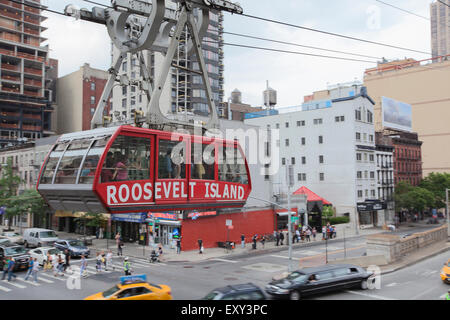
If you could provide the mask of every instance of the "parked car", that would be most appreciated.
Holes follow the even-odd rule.
[[[56,234],[53,230],[36,228],[30,228],[25,230],[23,235],[25,247],[34,246],[32,247],[52,246],[58,239]]]
[[[4,244],[11,243],[9,240],[9,239],[4,238],[0,238],[0,244]]]
[[[56,241],[54,246],[60,250],[64,252],[67,249],[72,257],[79,257],[83,254],[86,258],[90,255],[90,251],[89,248],[84,245],[83,241],[75,239],[62,239],[64,240],[60,240]]]
[[[258,287],[251,283],[246,284],[230,285],[225,287],[214,289],[201,300],[265,300],[266,298],[264,292]]]
[[[4,258],[11,257],[15,259],[15,263],[14,270],[23,269],[27,269],[30,258],[30,255],[28,254],[26,249],[22,246],[16,244],[10,243],[2,243],[0,246],[0,270],[3,270],[4,266]]]
[[[20,245],[24,244],[24,240],[22,236],[18,233],[13,231],[6,231],[1,233],[0,234],[0,238],[3,239],[8,239],[11,243],[22,244]]]
[[[58,249],[53,247],[42,247],[34,249],[33,249],[28,252],[32,259],[36,258],[38,263],[42,266],[47,260],[47,254],[48,252],[51,256],[52,260],[57,259],[59,254],[64,261],[65,259],[65,254]]]
[[[375,281],[375,278],[370,278],[373,274],[358,266],[345,264],[337,264],[335,265],[327,265],[319,267],[305,268],[295,271],[289,274],[284,278],[270,282],[265,288],[265,291],[273,297],[278,298],[288,298],[292,300],[299,300],[301,297],[338,290],[342,290],[354,287],[358,287],[364,289],[368,289],[368,281]]]

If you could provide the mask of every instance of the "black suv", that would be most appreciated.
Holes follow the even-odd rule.
[[[251,283],[246,284],[231,285],[224,287],[215,289],[205,296],[202,300],[265,300],[266,296],[260,288]]]
[[[317,267],[305,268],[292,272],[288,276],[281,279],[272,281],[266,286],[265,291],[273,297],[280,298],[289,298],[292,300],[298,300],[304,296],[319,294],[331,291],[349,289],[347,288],[358,287],[362,289],[367,289],[369,284],[375,282],[374,274],[365,270],[359,266],[343,264],[337,264],[335,265],[328,265]]]
[[[15,262],[14,270],[22,269],[26,269],[28,267],[30,256],[27,251],[24,247],[16,244],[10,243],[2,243],[0,246],[0,270],[3,270],[6,257],[10,257],[14,258]]]

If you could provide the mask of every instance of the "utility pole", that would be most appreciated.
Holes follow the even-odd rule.
[[[288,248],[289,264],[288,271],[291,272],[292,256],[292,239],[291,232],[292,234],[291,227],[291,187],[293,184],[293,180],[291,176],[290,172],[292,168],[290,164],[289,160],[287,160],[286,173],[286,179],[288,194],[287,193],[288,203],[288,238],[289,250]]]
[[[450,189],[446,189],[446,211],[447,221],[448,233],[449,238],[450,236],[450,219],[449,202],[449,193]]]

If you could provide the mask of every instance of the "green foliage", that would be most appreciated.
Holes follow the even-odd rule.
[[[13,196],[5,200],[6,208],[6,217],[11,218],[11,217],[27,213],[33,213],[39,215],[45,214],[47,208],[47,204],[45,202],[36,190],[27,190],[22,194],[17,196]]]
[[[107,221],[102,214],[98,213],[96,213],[89,212],[82,214],[84,215],[78,218],[74,221],[81,222],[87,226],[92,227],[99,227],[101,226]]]
[[[334,215],[334,211],[332,207],[333,206],[331,206],[325,205],[327,206],[323,206],[322,213],[322,219],[328,221]]]
[[[346,216],[341,216],[339,217],[332,217],[328,219],[331,225],[343,224],[348,223],[350,222],[350,218]]]
[[[445,208],[445,189],[450,189],[450,173],[432,173],[421,181],[419,186],[431,192],[435,199],[435,208]]]
[[[1,167],[2,178],[0,180],[0,205],[5,203],[5,201],[11,197],[16,195],[19,186],[21,182],[20,177],[15,174],[12,165],[12,158],[8,158],[6,166]]]
[[[436,199],[433,193],[425,188],[419,187],[415,187],[406,182],[400,182],[396,187],[395,191],[394,196],[396,211],[400,211],[404,209],[411,211],[416,211],[421,212],[428,208],[432,208],[435,207]]]

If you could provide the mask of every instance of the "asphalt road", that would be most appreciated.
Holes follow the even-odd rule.
[[[200,299],[215,288],[233,284],[246,283],[251,282],[263,288],[273,277],[287,271],[290,262],[292,270],[304,267],[324,264],[328,253],[328,260],[358,256],[365,254],[365,239],[356,239],[346,244],[345,251],[343,242],[334,243],[326,249],[325,243],[312,247],[295,249],[292,254],[293,259],[289,261],[287,246],[285,251],[255,255],[251,255],[234,259],[232,255],[225,259],[212,259],[198,263],[178,263],[172,262],[152,264],[141,259],[130,258],[134,274],[147,274],[148,282],[166,284],[172,287],[173,299],[182,300]],[[312,299],[348,299],[352,300],[371,299],[439,299],[450,287],[440,282],[439,273],[444,263],[450,256],[448,252],[402,270],[383,276],[381,280],[382,285],[380,290],[355,290],[318,296]],[[119,281],[119,277],[123,275],[121,258],[114,258],[116,270],[96,274],[94,260],[89,260],[88,270],[90,274],[88,278],[81,279],[79,289],[73,280],[67,281],[68,276],[54,278],[52,274],[40,272],[38,286],[24,280],[25,272],[17,272],[19,279],[10,283],[0,280],[0,299],[4,300],[13,299],[25,299],[80,300],[90,295],[110,288]],[[78,266],[80,261],[73,260],[71,265]]]

